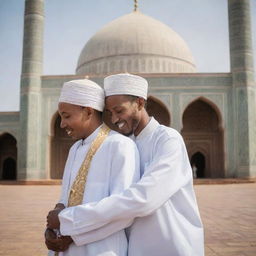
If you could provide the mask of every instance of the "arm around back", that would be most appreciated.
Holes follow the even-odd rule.
[[[156,146],[155,154],[151,163],[146,166],[144,174],[140,180],[129,188],[119,194],[115,194],[103,199],[99,202],[95,202],[68,208],[62,211],[59,216],[61,220],[67,220],[65,227],[61,225],[61,233],[68,235],[77,235],[111,225],[122,222],[122,220],[131,221],[136,217],[140,217],[148,215],[152,213],[162,205],[173,195],[190,181],[192,177],[190,166],[185,146],[181,136],[177,133],[173,135],[160,137],[159,141]],[[69,221],[75,215],[83,216],[80,220],[73,222]]]

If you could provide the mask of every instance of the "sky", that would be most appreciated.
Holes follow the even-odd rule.
[[[75,74],[75,70],[79,55],[86,42],[101,28],[106,24],[117,18],[133,11],[134,0],[45,0],[44,52],[44,56],[43,75],[54,75]],[[169,26],[181,36],[185,40],[191,51],[196,63],[198,72],[230,72],[227,4],[227,0],[138,0],[139,10],[143,13],[159,20]],[[0,0],[0,111],[19,111],[19,92],[22,57],[23,25],[24,5],[25,0]],[[250,0],[251,6],[252,35],[254,52],[254,65],[256,68],[256,0]]]

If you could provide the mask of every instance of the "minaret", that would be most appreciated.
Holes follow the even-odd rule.
[[[135,12],[138,11],[138,0],[134,0],[134,10]]]
[[[252,37],[251,25],[250,12],[250,0],[228,0],[229,20],[229,26],[230,48],[230,56],[231,70],[233,77],[234,85],[239,87],[244,86],[252,86],[254,81],[253,60]]]
[[[25,4],[24,25],[23,52],[20,95],[20,140],[18,148],[18,159],[19,163],[18,170],[18,179],[36,179],[44,177],[40,169],[40,140],[41,142],[40,133],[41,129],[40,120],[41,109],[40,98],[41,80],[43,60],[43,38],[44,16],[44,0],[26,0]]]
[[[233,88],[234,124],[235,130],[234,143],[236,151],[234,156],[237,166],[235,175],[238,177],[256,177],[256,120],[255,116],[256,106],[256,92],[254,76],[253,61],[252,36],[250,14],[250,0],[228,0],[229,26],[230,48],[230,56],[231,70],[233,82]]]

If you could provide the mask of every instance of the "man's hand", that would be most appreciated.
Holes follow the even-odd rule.
[[[60,228],[60,224],[59,220],[58,215],[62,210],[61,208],[55,208],[55,209],[49,212],[47,218],[47,228],[54,229],[58,229]]]
[[[59,225],[60,225],[59,223],[58,214],[61,210],[65,209],[65,205],[61,203],[57,203],[59,204],[56,204],[54,209],[48,213],[47,220],[47,227],[53,229],[59,229]]]
[[[62,252],[68,249],[70,244],[73,242],[72,238],[69,236],[63,236],[57,237],[54,231],[48,228],[47,228],[45,232],[45,243],[48,249],[54,251],[58,252]]]
[[[65,209],[65,205],[61,203],[58,203],[56,204],[54,209],[58,209],[62,210]]]

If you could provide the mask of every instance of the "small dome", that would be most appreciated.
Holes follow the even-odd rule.
[[[140,74],[147,73],[188,73],[195,72],[196,69],[192,55],[185,42],[179,35],[166,25],[156,20],[137,11],[123,16],[111,22],[105,26],[92,37],[83,48],[79,58],[76,71],[77,75],[100,75],[105,76],[111,74],[123,72],[136,73]]]

